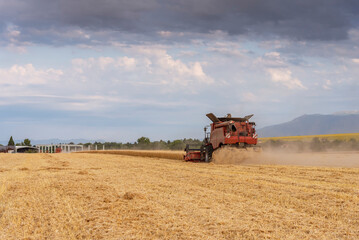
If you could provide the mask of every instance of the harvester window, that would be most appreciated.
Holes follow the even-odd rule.
[[[236,125],[231,125],[231,128],[232,132],[236,132],[237,130],[235,126]]]

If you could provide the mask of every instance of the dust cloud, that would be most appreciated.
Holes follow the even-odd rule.
[[[341,167],[359,167],[359,151],[333,152],[304,152],[298,153],[283,151],[273,151],[269,150],[258,152],[256,152],[250,149],[223,148],[215,151],[213,154],[213,162],[216,164],[250,165],[282,165],[305,166]]]
[[[229,148],[223,148],[216,150],[213,154],[213,162],[217,164],[240,164],[249,163],[255,159],[257,159],[260,157],[260,153],[257,153],[253,151],[245,149]]]

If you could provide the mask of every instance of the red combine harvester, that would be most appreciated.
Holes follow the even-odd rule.
[[[257,140],[257,135],[255,129],[255,122],[249,122],[249,120],[253,115],[248,115],[243,118],[233,117],[229,114],[225,117],[221,118],[217,118],[213,113],[205,114],[212,122],[210,125],[210,132],[206,132],[209,126],[204,127],[205,137],[202,146],[199,148],[191,148],[190,145],[187,145],[185,150],[187,154],[183,157],[185,161],[201,161],[210,162],[212,159],[212,153],[216,150],[222,147],[227,146],[235,147],[245,149],[250,148],[256,148]]]

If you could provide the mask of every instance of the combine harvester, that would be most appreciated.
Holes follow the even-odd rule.
[[[241,149],[246,149],[251,148],[256,151],[260,149],[260,147],[256,146],[257,142],[257,135],[254,127],[256,123],[252,122],[249,122],[249,120],[253,115],[249,115],[242,118],[232,117],[231,114],[227,114],[227,116],[222,118],[217,118],[213,113],[205,114],[213,122],[208,126],[204,127],[205,137],[202,146],[199,148],[191,148],[190,145],[187,145],[185,150],[187,154],[183,157],[185,161],[198,161],[211,162],[213,152],[221,148],[226,146],[235,147]],[[208,127],[210,127],[210,132],[207,132]]]

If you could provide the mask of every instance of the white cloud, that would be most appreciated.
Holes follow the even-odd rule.
[[[222,54],[223,55],[230,57],[243,57],[245,56],[240,49],[240,45],[236,43],[225,41],[221,41],[223,42],[216,42],[208,47],[208,51],[209,51]],[[244,49],[243,52],[245,52]]]
[[[179,32],[163,31],[158,31],[157,34],[162,37],[166,38],[177,37],[182,37],[187,34],[183,32]]]
[[[21,33],[21,32],[13,27],[8,27],[7,30],[7,34],[6,34],[9,38],[10,40],[15,41],[15,38],[19,37]]]
[[[203,70],[201,62],[195,62],[187,64],[184,63],[180,60],[176,60],[171,56],[166,53],[161,54],[156,54],[154,59],[153,66],[156,68],[154,72],[161,76],[165,75],[167,76],[166,83],[172,84],[176,84],[184,86],[187,86],[195,81],[206,83],[212,83],[213,81],[211,78],[207,77]]]
[[[279,52],[274,51],[265,53],[262,57],[257,58],[254,62],[258,69],[263,69],[266,73],[270,75],[270,78],[272,82],[278,83],[290,89],[307,89],[300,80],[292,76],[292,72],[287,61],[283,58]]]
[[[198,53],[194,51],[181,51],[179,55],[180,56],[189,57],[193,57],[197,55]]]
[[[107,66],[108,66],[114,63],[115,61],[115,59],[108,57],[101,57],[97,59],[97,61],[92,58],[92,59],[89,60],[92,61],[98,64],[101,70],[105,70]]]
[[[356,59],[352,59],[352,63],[353,62],[357,64],[359,64],[359,59],[357,57]]]
[[[276,83],[279,83],[283,85],[289,89],[306,89],[306,88],[302,83],[301,81],[297,79],[292,77],[292,73],[289,69],[285,68],[271,68],[267,69],[267,71],[270,75],[271,77],[271,81],[272,81]]]
[[[269,40],[263,41],[259,43],[259,46],[264,49],[271,49],[269,50],[278,49],[282,49],[289,46],[290,45],[290,41],[286,39],[281,38],[280,40]]]
[[[212,78],[206,75],[203,69],[203,63],[197,61],[195,62],[186,63],[178,59],[173,58],[166,50],[159,48],[155,48],[141,47],[134,50],[142,55],[145,55],[147,60],[146,66],[147,71],[153,75],[155,81],[168,85],[168,84],[186,87],[187,86],[199,83],[210,84],[214,82]]]
[[[81,75],[79,79],[91,79],[95,77],[98,79],[113,79],[113,81],[120,83],[131,79],[131,84],[140,86],[141,85],[149,85],[164,86],[160,90],[167,92],[180,90],[176,87],[185,87],[198,84],[209,84],[213,83],[213,79],[206,75],[203,68],[204,63],[198,61],[186,63],[180,60],[174,58],[163,49],[159,48],[153,48],[138,46],[135,48],[128,50],[131,57],[126,56],[117,58],[105,57],[82,59],[73,59],[72,64],[73,68],[76,73]],[[133,71],[133,75],[127,73]],[[105,77],[110,74],[111,76]]]
[[[34,35],[39,37],[42,36],[55,37],[58,39],[56,40],[65,39],[78,40],[82,40],[86,41],[91,40],[91,34],[89,33],[93,33],[93,32],[79,28],[74,28],[62,29],[62,31],[60,31],[56,28],[52,27],[54,28],[43,29],[39,29],[33,28],[28,29],[30,33]]]
[[[331,88],[332,82],[330,80],[326,80],[324,84],[323,85],[323,89],[328,90],[332,89]]]
[[[264,56],[258,58],[255,62],[255,64],[259,64],[264,65],[264,66],[273,68],[278,67],[285,67],[286,65],[285,61],[282,58],[279,52],[268,52],[270,53],[265,53]]]
[[[80,73],[84,73],[89,71],[90,70],[98,70],[105,71],[109,69],[107,68],[114,68],[120,70],[133,70],[136,66],[136,61],[134,58],[130,58],[126,56],[124,57],[113,58],[109,57],[90,58],[84,59],[82,58],[72,59],[72,65],[76,72]]]
[[[63,75],[63,71],[58,69],[48,68],[50,69],[37,69],[31,64],[27,64],[22,66],[20,65],[14,65],[8,69],[0,69],[0,85],[25,85],[23,86],[30,85],[34,85],[45,84],[52,81],[57,81]]]
[[[21,32],[18,27],[18,26],[12,24],[8,24],[4,33],[4,39],[6,39],[8,43],[7,45],[7,49],[14,52],[19,53],[26,53],[27,51],[26,46],[28,46],[31,44],[28,42],[24,42],[20,40]]]
[[[257,102],[258,100],[258,95],[257,97],[254,93],[250,92],[247,92],[243,94],[243,100],[246,102]]]
[[[125,68],[127,70],[134,70],[136,68],[137,60],[134,58],[130,58],[126,56],[125,57],[119,58],[117,60],[116,66],[117,64],[117,66]]]

